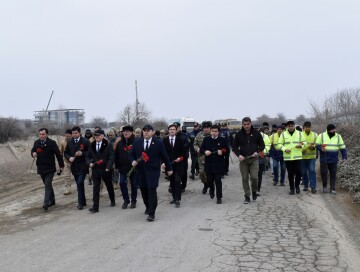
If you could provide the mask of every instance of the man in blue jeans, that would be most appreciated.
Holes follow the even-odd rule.
[[[316,184],[316,179],[315,166],[317,155],[316,144],[316,140],[318,136],[315,132],[311,131],[311,121],[306,121],[303,126],[302,135],[306,142],[305,147],[302,152],[303,153],[302,160],[302,178],[304,187],[303,191],[308,191],[309,184],[310,182],[311,193],[315,194],[317,193]]]
[[[126,209],[130,203],[130,208],[136,208],[137,198],[137,185],[135,179],[135,172],[133,172],[128,178],[128,174],[132,167],[129,157],[130,150],[132,149],[133,143],[135,139],[134,130],[132,126],[123,126],[123,135],[122,139],[117,142],[114,147],[115,149],[115,167],[119,172],[119,179],[120,187],[124,202],[122,206],[123,209]],[[131,188],[131,205],[130,202],[130,198],[128,190],[129,184]]]
[[[277,149],[277,146],[278,140],[283,130],[283,126],[281,125],[277,125],[277,131],[270,136],[271,146],[270,151],[269,153],[273,161],[273,171],[274,175],[273,184],[275,187],[279,181],[279,166],[281,170],[280,177],[280,184],[281,186],[285,186],[285,182],[286,168],[285,162],[283,158],[283,153],[282,151]]]

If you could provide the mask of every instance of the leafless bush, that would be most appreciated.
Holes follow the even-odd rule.
[[[0,143],[4,143],[11,139],[15,140],[17,139],[21,139],[24,133],[24,129],[21,126],[21,124],[19,120],[13,117],[8,117],[10,118],[0,118]]]
[[[139,127],[149,122],[151,117],[151,112],[147,108],[147,106],[143,103],[139,103],[138,107],[136,107],[136,103],[133,105],[129,104],[125,106],[123,110],[119,113],[118,118],[118,120],[121,124],[126,125],[131,125],[135,127]]]
[[[92,118],[89,124],[91,126],[89,127],[94,127],[98,126],[102,128],[106,128],[108,126],[108,122],[107,122],[106,118],[100,116],[96,116]]]

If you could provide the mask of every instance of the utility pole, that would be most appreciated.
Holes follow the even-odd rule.
[[[135,107],[136,115],[136,121],[138,121],[139,117],[139,104],[138,95],[137,84],[137,80],[135,80],[135,84],[136,98],[136,103]]]

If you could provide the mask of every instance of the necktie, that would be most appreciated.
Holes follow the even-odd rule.
[[[97,143],[97,152],[101,151],[100,150],[100,143]]]
[[[75,139],[75,144],[79,143],[78,142],[78,139]]]
[[[146,140],[146,144],[145,151],[148,151],[149,145],[148,146],[149,142],[150,141]]]
[[[45,144],[44,143],[44,141],[41,141],[41,145]]]
[[[171,138],[171,147],[174,147],[173,140],[173,138]]]

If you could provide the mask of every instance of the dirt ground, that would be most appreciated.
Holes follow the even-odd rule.
[[[21,141],[8,144],[0,145],[0,235],[5,234],[9,234],[31,228],[37,225],[46,223],[56,219],[72,210],[76,209],[77,199],[76,186],[73,180],[71,189],[72,194],[64,196],[64,177],[55,175],[53,183],[56,199],[56,206],[52,208],[52,213],[45,213],[42,208],[44,193],[43,183],[40,178],[36,173],[36,165],[30,155],[30,150],[33,144],[35,137],[26,141]],[[344,222],[345,227],[351,232],[354,226],[360,226],[360,206],[356,204],[352,203],[352,197],[345,191],[339,190],[337,196],[327,204],[333,206],[334,211]],[[92,199],[92,186],[86,181],[85,189],[88,201]],[[50,137],[58,142],[62,137]],[[115,192],[118,198],[119,191]],[[106,189],[102,194],[106,193]]]

